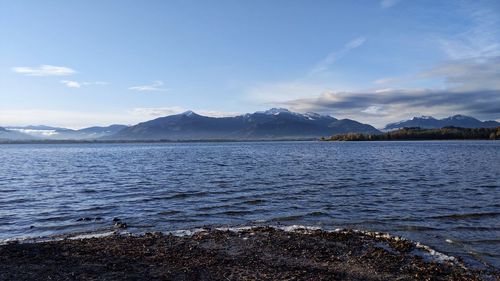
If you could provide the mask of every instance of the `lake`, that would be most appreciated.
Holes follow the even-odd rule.
[[[263,142],[133,144],[23,144],[0,145],[0,240],[55,235],[85,231],[96,231],[113,228],[112,218],[118,217],[127,223],[129,232],[166,231],[195,228],[200,226],[287,225],[298,224],[326,228],[350,228],[388,232],[421,242],[445,253],[463,258],[472,265],[489,264],[500,268],[500,141],[425,141],[421,142]],[[87,217],[94,220],[78,220]]]

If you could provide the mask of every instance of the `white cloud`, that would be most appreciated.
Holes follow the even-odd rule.
[[[60,82],[66,85],[67,87],[72,88],[79,88],[83,86],[96,85],[106,85],[109,83],[100,81],[88,82],[81,82],[70,80],[61,80]]]
[[[186,111],[184,108],[178,106],[174,106],[172,107],[168,107],[146,108],[135,108],[132,110],[132,114],[136,116],[142,116],[146,118],[153,117],[167,116],[168,115],[177,114]]]
[[[366,41],[366,37],[358,37],[346,43],[343,48],[337,51],[331,53],[326,56],[323,60],[316,64],[316,66],[310,71],[309,75],[314,75],[325,71],[334,63],[343,57],[352,50],[357,48],[363,45]]]
[[[80,83],[76,81],[66,80],[61,80],[60,82],[66,85],[67,87],[72,88],[80,88],[81,86],[81,84]]]
[[[384,9],[390,8],[398,3],[401,0],[383,0],[381,1],[380,2],[380,6]]]
[[[29,76],[68,76],[76,73],[76,71],[70,68],[61,66],[46,65],[42,65],[38,67],[13,67],[12,70],[17,73],[23,74]]]
[[[373,92],[376,93],[382,93],[395,91],[397,89],[391,88],[384,88],[380,89],[377,89]]]
[[[86,85],[106,85],[110,84],[107,82],[99,81],[96,81],[92,82],[84,82],[81,84]]]
[[[168,91],[169,89],[160,87],[164,84],[162,81],[154,81],[152,84],[146,85],[135,86],[129,87],[129,90],[142,91],[140,92],[151,91]]]
[[[362,110],[362,112],[367,114],[374,115],[388,115],[388,113],[384,110],[384,106],[380,105],[370,105],[372,106],[368,106],[366,109]]]

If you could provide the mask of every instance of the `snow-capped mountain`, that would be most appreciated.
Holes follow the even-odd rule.
[[[191,111],[175,115],[168,116],[137,124],[106,138],[111,139],[140,140],[155,140],[162,139],[171,140],[222,139],[297,139],[316,138],[338,134],[354,132],[375,134],[380,132],[372,126],[347,119],[339,120],[330,116],[313,113],[300,114],[283,108],[273,108],[268,110],[231,117],[216,118],[199,115]]]
[[[463,115],[456,115],[441,119],[436,119],[430,116],[415,117],[410,120],[406,120],[394,123],[387,124],[383,130],[393,130],[405,127],[435,128],[441,128],[449,126],[459,127],[466,128],[491,128],[500,126],[500,123],[493,121],[481,121],[472,117]]]

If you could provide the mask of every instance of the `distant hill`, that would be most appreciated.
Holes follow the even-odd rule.
[[[385,131],[398,129],[408,127],[433,128],[440,128],[454,126],[452,127],[471,128],[494,128],[500,126],[500,123],[495,121],[481,121],[472,117],[461,115],[456,115],[441,119],[436,119],[430,116],[413,117],[413,119],[387,124],[383,130]]]
[[[298,139],[317,138],[325,135],[342,134],[351,132],[376,134],[381,132],[371,126],[347,119],[339,120],[330,116],[313,113],[300,114],[279,108],[274,108],[269,110],[232,117],[215,118],[199,115],[191,111],[180,114],[163,117],[134,125],[104,139],[141,140],[157,140],[161,139],[168,140],[222,140],[226,139],[241,140],[276,139]]]
[[[30,135],[19,132],[6,129],[7,128],[0,127],[0,140],[30,140],[35,138],[31,136]]]
[[[97,126],[76,130],[76,134],[80,135],[81,140],[82,139],[96,139],[104,137],[113,135],[122,130],[128,128],[128,126],[124,125],[109,125],[111,126],[101,127]]]
[[[273,108],[268,110],[231,117],[225,117],[219,118],[203,116],[190,111],[179,114],[167,116],[140,123],[134,126],[114,125],[103,127],[96,126],[77,130],[42,125],[17,127],[0,127],[0,140],[20,140],[95,141],[150,141],[167,140],[171,141],[196,140],[260,140],[315,139],[326,136],[343,135],[350,134],[377,135],[382,133],[370,125],[347,119],[337,119],[331,116],[314,113],[297,113],[281,108]],[[409,120],[389,124],[382,130],[389,131],[405,128],[414,128],[429,129],[449,127],[470,128],[493,128],[500,127],[500,123],[495,121],[481,121],[472,117],[461,115],[457,115],[446,118],[438,119],[429,116],[415,117]]]
[[[128,126],[122,125],[113,125],[105,127],[92,127],[76,130],[64,128],[47,126],[43,125],[36,125],[38,126],[7,127],[8,130],[20,133],[31,136],[33,138],[41,139],[58,140],[85,140],[98,139],[107,136],[112,135],[125,128]]]

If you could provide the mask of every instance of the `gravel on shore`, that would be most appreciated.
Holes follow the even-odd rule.
[[[370,235],[361,232],[349,231],[326,232],[321,230],[301,229],[287,231],[271,227],[256,227],[236,231],[216,229],[207,229],[185,236],[157,233],[147,233],[141,236],[123,235],[114,235],[96,238],[72,239],[34,243],[12,243],[0,246],[0,280],[500,280],[499,271],[470,269],[456,259],[433,259],[432,250],[428,257],[418,253],[419,247],[411,241],[380,235]]]

